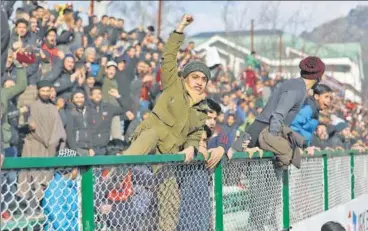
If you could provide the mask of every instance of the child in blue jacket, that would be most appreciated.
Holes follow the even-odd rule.
[[[333,91],[330,87],[324,84],[318,84],[313,90],[313,97],[307,98],[303,106],[295,118],[291,125],[292,130],[298,133],[304,137],[305,141],[305,146],[310,146],[311,140],[314,133],[319,123],[319,112],[328,108],[332,101],[332,95]]]

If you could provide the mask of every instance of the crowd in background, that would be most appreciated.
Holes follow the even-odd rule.
[[[99,18],[88,12],[88,22],[86,26],[79,14],[84,13],[73,9],[72,5],[59,5],[51,10],[38,5],[32,1],[16,9],[14,23],[11,28],[11,33],[5,70],[1,77],[2,127],[2,141],[6,157],[42,157],[55,156],[59,149],[67,148],[86,156],[113,154],[108,152],[107,147],[110,140],[124,140],[128,144],[130,136],[141,121],[147,118],[162,90],[160,84],[160,62],[165,43],[162,39],[157,37],[154,26],[147,25],[129,30],[124,26],[124,19],[105,15]],[[207,88],[207,96],[220,103],[222,111],[217,119],[217,127],[214,135],[225,132],[231,143],[255,120],[275,88],[283,82],[282,73],[270,79],[267,66],[259,63],[254,52],[246,57],[246,69],[240,73],[235,73],[229,66],[218,64],[211,67],[211,76]],[[368,110],[356,103],[345,100],[334,93],[329,107],[322,111],[317,119],[320,123],[312,135],[309,145],[324,149],[350,149],[354,147],[364,148],[368,143]],[[196,53],[194,42],[188,42],[177,55],[179,71],[191,60],[202,60],[205,58]]]
[[[59,133],[60,142],[55,147],[55,152],[64,141],[67,148],[79,151],[82,155],[106,154],[106,146],[111,137],[128,141],[131,134],[139,123],[149,113],[161,91],[160,84],[160,60],[164,45],[163,39],[155,37],[155,30],[153,26],[135,28],[129,31],[124,28],[124,20],[104,15],[99,19],[88,12],[89,21],[87,26],[83,26],[83,21],[79,16],[80,12],[73,9],[72,5],[59,5],[54,9],[47,9],[31,3],[15,9],[15,23],[12,29],[5,71],[2,77],[2,88],[6,89],[22,85],[23,87],[9,97],[3,122],[9,130],[3,128],[3,136],[11,139],[4,139],[7,156],[42,155],[29,153],[24,148],[25,143],[24,139],[35,124],[30,118],[38,119],[32,114],[30,104],[38,100],[42,91],[42,85],[47,88],[44,98],[48,97],[59,113],[61,120],[60,128],[65,127],[65,134]],[[271,80],[266,66],[260,64],[253,53],[246,57],[246,69],[241,73],[234,73],[230,67],[217,64],[211,67],[212,75],[207,88],[208,96],[221,103],[222,113],[218,119],[218,128],[224,130],[233,141],[239,131],[244,131],[247,127],[261,111],[276,86],[283,81],[281,73]],[[324,140],[336,133],[335,125],[343,121],[350,129],[347,139],[361,140],[365,143],[368,137],[365,128],[367,121],[367,110],[360,105],[340,98],[335,94],[331,106],[320,114],[321,129],[317,129],[316,136]],[[179,70],[189,61],[205,59],[194,52],[195,44],[190,42],[177,54]],[[85,118],[81,118],[77,111],[86,107]],[[25,69],[26,85],[21,76],[23,73],[21,69]],[[37,116],[43,121],[43,116],[49,117],[41,114]],[[44,131],[51,130],[56,128],[45,128]]]

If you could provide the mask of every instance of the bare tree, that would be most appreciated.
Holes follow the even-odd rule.
[[[250,26],[250,21],[247,17],[248,11],[249,9],[247,5],[244,5],[244,7],[240,7],[236,2],[230,1],[226,1],[223,6],[223,11],[222,9],[221,15],[224,25],[225,35],[224,37],[228,40],[240,46],[244,46],[243,43],[245,42],[242,36],[242,31],[249,30]],[[227,52],[232,53],[230,46],[226,47]],[[235,63],[228,63],[231,67]]]
[[[246,17],[249,9],[248,7],[239,7],[239,6],[236,2],[227,0],[224,4],[223,10],[222,12],[222,16],[224,23],[225,27],[225,31],[245,30],[248,25],[249,25],[249,21]]]
[[[115,1],[110,9],[112,8],[122,16],[128,24],[134,27],[139,26],[146,26],[151,25],[156,26],[158,19],[158,1],[141,1],[127,2]],[[162,34],[168,34],[176,24],[177,22],[184,13],[184,9],[179,2],[169,1],[163,1],[162,10]]]
[[[167,35],[167,34],[173,30],[177,24],[177,23],[181,18],[185,12],[185,8],[182,6],[180,1],[163,1],[162,10],[162,26],[161,26],[163,34]],[[157,21],[157,15],[156,13],[155,17],[156,23]],[[158,4],[157,3],[156,6],[156,10],[158,6]]]

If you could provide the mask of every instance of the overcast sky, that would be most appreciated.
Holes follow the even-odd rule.
[[[250,19],[255,19],[255,29],[257,29],[257,21],[261,16],[266,3],[275,6],[279,5],[278,9],[280,21],[277,26],[282,27],[285,25],[290,17],[297,12],[301,12],[290,21],[301,21],[296,29],[291,26],[286,26],[285,30],[294,34],[298,34],[305,30],[309,31],[321,24],[330,20],[347,15],[350,10],[358,5],[368,5],[368,1],[286,1],[276,2],[272,1],[268,2],[256,1],[241,1],[237,2],[233,2],[232,12],[237,13],[237,16],[247,8],[245,20],[247,20],[250,26]],[[225,30],[224,22],[221,18],[221,11],[225,3],[216,1],[211,1],[197,2],[191,1],[189,2],[181,3],[190,13],[194,15],[196,21],[191,30],[192,33],[204,31],[221,30]]]
[[[305,30],[310,31],[317,26],[336,18],[345,16],[350,10],[358,5],[368,5],[368,1],[282,1],[278,2],[274,1],[229,1],[229,12],[228,16],[232,29],[250,29],[250,19],[255,19],[255,29],[270,28],[274,26],[278,29],[282,29],[287,32],[298,35]],[[222,31],[226,28],[223,17],[225,5],[228,4],[224,1],[176,1],[175,5],[183,8],[188,13],[194,15],[195,21],[190,27],[188,32],[191,34],[207,31]],[[90,1],[72,1],[78,9],[81,7],[86,10]],[[110,7],[109,10],[114,16],[121,16],[120,12],[115,10],[115,7]],[[133,20],[127,20],[127,27],[135,26],[137,22]],[[50,6],[54,4],[68,1],[49,1]],[[266,6],[270,7],[268,13],[264,13]],[[277,18],[276,23],[272,24],[273,18]],[[132,1],[125,4],[132,4],[135,2]],[[178,15],[171,15],[171,17],[178,17]],[[164,0],[162,4],[166,4]]]

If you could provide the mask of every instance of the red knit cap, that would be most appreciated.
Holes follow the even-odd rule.
[[[316,80],[320,80],[325,70],[325,65],[321,60],[321,59],[315,56],[309,56],[301,61],[299,65],[299,66],[301,70],[301,77],[307,79]]]

